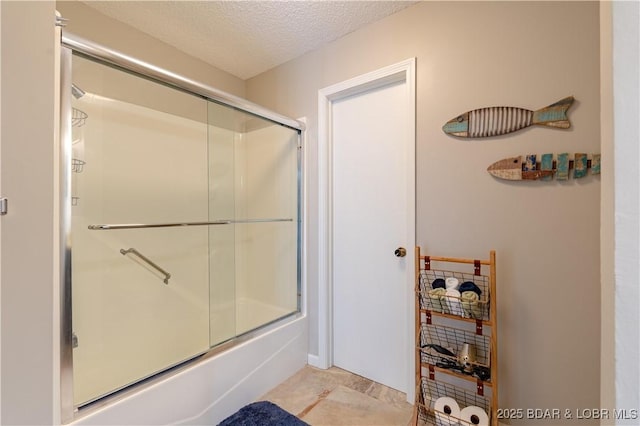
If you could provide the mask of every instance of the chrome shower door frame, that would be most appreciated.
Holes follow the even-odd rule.
[[[76,53],[89,58],[208,100],[213,101],[297,131],[297,272],[297,315],[305,309],[302,299],[303,267],[304,254],[303,199],[303,162],[302,158],[304,123],[279,114],[243,99],[108,48],[64,31],[61,40],[60,83],[60,174],[59,178],[60,198],[60,291],[60,410],[62,424],[73,422],[79,409],[74,405],[73,372],[72,274],[71,216],[72,194],[71,182],[72,170],[72,110],[71,106],[72,86],[72,55]],[[252,337],[257,329],[234,338],[218,347],[210,348],[206,355],[213,355],[236,343],[240,343]],[[104,398],[109,401],[117,399],[117,395],[110,395]],[[269,323],[259,328],[271,327],[274,323]]]
[[[74,418],[75,409],[73,394],[73,348],[72,335],[73,331],[72,318],[72,302],[71,221],[72,190],[71,186],[72,160],[72,110],[71,106],[72,68],[72,49],[61,46],[60,75],[60,162],[59,166],[60,174],[59,188],[60,192],[60,229],[60,281],[61,285],[60,292],[60,383],[61,419],[62,423],[70,423]]]

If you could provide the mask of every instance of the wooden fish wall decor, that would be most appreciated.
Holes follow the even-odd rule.
[[[558,154],[557,160],[553,160],[553,154],[548,154],[543,154],[538,162],[535,154],[525,156],[525,162],[522,161],[522,156],[507,158],[496,162],[490,165],[487,170],[490,174],[500,179],[513,180],[550,180],[554,177],[558,180],[569,180],[569,171],[573,168],[573,178],[576,179],[586,177],[588,169],[591,169],[591,174],[600,174],[601,166],[601,154],[593,154],[592,159],[588,159],[586,153],[576,153],[573,160],[569,160],[569,153]]]
[[[571,124],[566,114],[574,100],[574,96],[569,96],[549,106],[535,111],[514,107],[488,107],[469,111],[450,120],[443,126],[443,131],[447,134],[454,136],[468,138],[477,138],[497,136],[517,131],[533,125],[539,125],[566,129],[570,128]]]

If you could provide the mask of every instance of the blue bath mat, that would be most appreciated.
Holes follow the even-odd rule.
[[[222,421],[218,426],[309,426],[309,425],[271,402],[265,401],[260,401],[247,405],[234,414]]]

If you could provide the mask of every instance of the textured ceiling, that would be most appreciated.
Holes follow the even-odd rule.
[[[416,1],[315,1],[83,1],[89,6],[104,14],[129,25],[183,51],[242,79],[247,79],[324,45],[369,23],[380,19],[416,3]]]

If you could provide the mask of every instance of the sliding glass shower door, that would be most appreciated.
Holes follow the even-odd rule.
[[[209,227],[212,282],[221,283],[211,287],[211,341],[215,342],[230,338],[228,324],[234,323],[233,335],[241,334],[298,310],[298,204],[297,189],[298,133],[288,128],[237,110],[230,110],[226,106],[209,102],[210,195],[209,218],[213,221],[230,221],[226,226]]]
[[[71,207],[73,367],[74,405],[82,406],[208,351],[214,346],[283,317],[299,311],[299,131],[86,58],[73,55]]]

